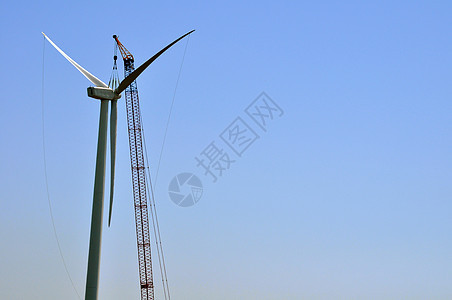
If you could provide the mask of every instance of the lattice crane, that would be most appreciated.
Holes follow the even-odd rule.
[[[136,226],[138,256],[141,296],[141,300],[154,300],[154,289],[151,254],[151,241],[149,227],[149,221],[147,201],[146,180],[142,130],[141,117],[137,85],[135,79],[125,90],[125,95],[129,140],[131,163],[133,190],[134,205]],[[159,56],[177,42],[194,31],[193,30],[180,37],[161,50],[145,63],[137,69],[134,68],[134,57],[119,40],[116,35],[113,36],[119,49],[124,62],[124,79],[134,71],[138,72],[142,71]],[[115,54],[115,62],[117,57]]]
[[[154,299],[154,291],[151,256],[151,245],[150,236],[146,186],[144,153],[142,141],[141,118],[137,85],[135,80],[124,90],[125,96],[128,130],[131,164],[134,204],[136,227],[137,242],[141,296],[141,300],[150,300]],[[124,79],[135,70],[134,65],[134,59],[132,55],[120,42],[117,36],[113,35],[124,62]]]

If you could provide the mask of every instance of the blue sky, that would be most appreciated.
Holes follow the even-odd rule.
[[[452,252],[450,211],[452,207],[451,110],[451,3],[447,1],[322,1],[317,3],[260,1],[196,2],[103,1],[51,2],[12,1],[0,4],[2,79],[3,87],[0,115],[0,223],[0,299],[78,299],[64,270],[53,233],[46,196],[42,142],[42,107],[43,31],[70,56],[103,81],[108,81],[112,66],[113,34],[117,34],[140,64],[172,40],[192,29],[197,29],[189,40],[156,186],[156,197],[172,299],[451,299]],[[84,294],[99,104],[85,94],[90,83],[46,42],[44,56],[44,116],[49,190],[62,251],[78,294]],[[99,299],[131,299],[139,297],[132,195],[124,101],[119,103],[116,193],[112,227],[104,230]],[[238,115],[246,120],[245,108],[264,90],[285,112],[264,132],[255,127],[260,138],[214,183],[197,168],[195,158],[213,141],[220,143],[219,135]],[[187,40],[182,41],[157,60],[138,80],[141,107],[152,169],[157,165],[168,114]],[[190,208],[177,207],[167,194],[170,179],[183,171],[196,173],[205,185],[202,199]],[[157,297],[162,296],[158,267],[154,265]]]

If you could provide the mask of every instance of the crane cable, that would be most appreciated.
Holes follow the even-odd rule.
[[[158,176],[164,148],[166,140],[169,125],[175,100],[176,94],[182,69],[185,58],[186,51],[189,43],[190,35],[188,35],[186,44],[181,64],[179,70],[178,76],[176,82],[175,90],[174,91],[172,100],[169,113],[167,120],[166,125],[164,136],[161,148],[158,162],[154,185],[155,183],[156,185]]]
[[[44,36],[43,41],[42,71],[41,96],[41,113],[42,135],[42,144],[43,154],[44,172],[46,192],[49,210],[54,235],[57,245],[58,249],[65,271],[74,291],[77,295],[78,299],[82,300],[77,290],[69,272],[62,250],[56,228],[52,207],[50,196],[48,180],[47,165],[46,155],[45,138],[45,120],[44,92],[45,82],[44,78],[45,72],[45,38]]]
[[[157,253],[159,264],[159,269],[161,274],[162,280],[162,286],[165,300],[169,298],[169,290],[166,269],[163,253],[163,249],[158,222],[157,214],[155,204],[153,187],[152,186],[150,170],[150,165],[148,161],[147,149],[144,136],[143,123],[142,123],[143,138],[144,150],[145,148],[146,170],[147,175],[146,178],[146,190],[147,196],[149,200],[149,204],[153,229],[155,240]]]
[[[114,90],[115,89],[119,86],[120,80],[119,82],[119,77],[117,65],[117,51],[118,47],[116,41],[114,43],[114,62],[112,71],[108,84],[109,87]]]
[[[155,202],[155,196],[154,192],[158,176],[159,169],[160,167],[167,134],[174,104],[177,90],[182,69],[184,62],[190,36],[188,36],[183,55],[175,87],[169,113],[167,120],[163,141],[161,146],[154,184],[152,184],[152,178],[150,172],[150,163],[149,163],[147,147],[145,138],[144,125],[140,114],[143,135],[144,153],[145,153],[147,178],[146,182],[151,214],[151,218],[153,223],[153,227],[157,250],[160,270],[162,277],[163,290],[165,299],[170,299],[170,294],[164,255],[159,226]]]

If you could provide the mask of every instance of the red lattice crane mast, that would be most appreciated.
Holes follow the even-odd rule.
[[[134,204],[136,227],[138,257],[141,294],[141,300],[154,300],[154,289],[152,269],[151,250],[151,245],[149,225],[145,171],[145,166],[141,120],[138,91],[135,79],[125,90],[125,95],[128,131],[130,151]],[[132,55],[120,42],[117,36],[113,36],[116,42],[124,62],[124,79],[135,70],[134,65],[134,59]]]
[[[133,55],[122,44],[115,34],[113,37],[124,61],[124,80],[119,84],[118,89],[123,85],[128,87],[124,89],[125,95],[128,129],[132,175],[134,205],[136,225],[137,242],[141,296],[141,300],[154,300],[154,289],[152,269],[151,250],[148,209],[147,202],[146,179],[146,174],[143,143],[142,128],[137,85],[135,79],[142,72],[156,59],[163,53],[183,38],[195,31],[193,30],[176,39],[158,52],[135,70]],[[156,236],[156,243],[165,299],[170,299],[168,282],[166,275],[166,269],[164,261],[156,212],[153,210],[153,218],[154,232]],[[115,59],[114,69],[116,66],[116,61],[117,57],[115,52],[114,61]]]

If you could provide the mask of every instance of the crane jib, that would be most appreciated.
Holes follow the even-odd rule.
[[[135,70],[133,55],[120,42],[116,35],[113,36],[122,55],[124,63],[124,75],[125,79],[121,82],[114,92],[118,94],[124,91],[128,126],[129,146],[130,151],[134,204],[136,227],[138,258],[140,283],[141,300],[154,300],[154,290],[152,266],[151,251],[151,239],[149,229],[148,205],[147,196],[148,194],[146,180],[146,168],[145,163],[142,130],[141,117],[136,79],[150,64],[168,49],[176,43],[194,31],[192,30],[172,42],[157,53]],[[156,234],[156,223],[158,232],[158,225],[156,212],[150,208],[156,241],[159,261],[160,271],[162,275],[163,291],[166,299],[170,297],[169,289],[160,237],[160,233]]]

